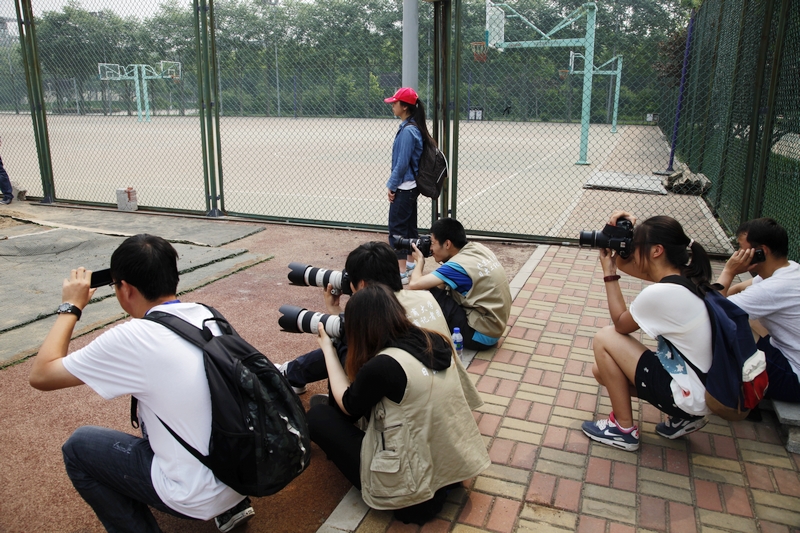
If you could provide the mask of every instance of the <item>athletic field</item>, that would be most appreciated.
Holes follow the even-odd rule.
[[[612,134],[609,125],[590,126],[587,165],[579,165],[580,124],[527,122],[461,122],[459,136],[456,217],[473,231],[572,238],[582,229],[600,229],[612,209],[627,209],[642,217],[665,213],[680,219],[689,234],[713,252],[727,253],[728,241],[700,197],[630,192],[625,186],[629,177],[658,181],[652,171],[666,169],[670,149],[656,126],[621,126]],[[396,119],[222,117],[220,122],[224,208],[231,213],[354,224],[385,225],[388,211],[385,183],[390,171],[392,141],[398,124]],[[57,198],[116,204],[116,188],[135,187],[140,206],[205,211],[200,120],[197,116],[153,116],[150,123],[138,122],[136,116],[47,116]],[[1,153],[9,174],[34,196],[42,195],[31,119],[27,115],[0,115],[3,144]],[[608,190],[586,189],[585,183],[610,178],[622,180]],[[426,228],[430,219],[430,200],[420,199],[419,225]]]

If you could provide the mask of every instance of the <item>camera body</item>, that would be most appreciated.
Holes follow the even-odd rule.
[[[393,235],[394,243],[394,248],[397,250],[406,250],[411,253],[413,250],[412,245],[415,245],[423,255],[423,257],[432,257],[431,245],[432,243],[430,235],[423,236],[417,239],[404,238],[398,235]]]
[[[344,294],[351,295],[352,291],[349,277],[346,271],[338,271],[319,268],[297,262],[290,262],[289,267],[290,271],[288,275],[288,279],[292,284],[306,286],[315,286],[324,288],[330,283],[334,290]]]
[[[605,248],[615,250],[621,258],[627,259],[633,251],[632,237],[633,239],[633,224],[625,218],[619,218],[616,222],[616,226],[608,224],[601,231],[593,230],[584,230],[579,233],[579,245],[595,248]]]
[[[344,337],[344,320],[342,316],[309,311],[304,308],[287,304],[281,306],[279,310],[282,316],[279,319],[279,325],[285,330],[294,333],[311,333],[316,335],[318,332],[318,325],[322,323],[328,336],[336,339]]]

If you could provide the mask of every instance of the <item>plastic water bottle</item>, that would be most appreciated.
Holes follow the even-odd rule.
[[[463,348],[463,337],[461,334],[459,327],[455,327],[452,336],[452,340],[455,346],[456,352],[459,360],[462,360]]]

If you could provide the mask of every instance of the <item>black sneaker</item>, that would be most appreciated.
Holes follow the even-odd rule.
[[[239,525],[245,523],[253,517],[255,513],[252,507],[249,497],[245,497],[239,504],[220,515],[215,518],[215,523],[219,530],[223,533],[230,531]]]
[[[688,434],[699,430],[706,425],[708,421],[706,417],[701,416],[686,419],[674,417],[668,417],[667,421],[657,424],[656,428],[656,432],[663,437],[670,439],[675,439]]]
[[[0,200],[0,204],[5,205],[10,205],[8,204],[12,203],[12,198],[2,198],[4,199]]]

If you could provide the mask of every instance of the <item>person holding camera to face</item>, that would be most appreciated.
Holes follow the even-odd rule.
[[[388,244],[381,242],[369,242],[361,245],[349,253],[345,263],[345,269],[353,294],[374,283],[380,283],[390,288],[405,310],[407,317],[414,325],[438,332],[449,337],[448,325],[436,299],[429,293],[404,290],[397,268],[396,253]],[[316,349],[278,367],[298,394],[306,393],[306,384],[329,378],[324,355],[321,349]],[[467,375],[463,366],[458,360],[456,368],[461,378],[464,392],[471,409],[479,408],[483,403],[478,392]],[[332,294],[332,287],[330,283],[324,290],[324,298],[328,313],[337,315],[342,313],[339,294]],[[343,366],[348,350],[346,336],[335,343],[335,347]]]
[[[800,268],[796,262],[788,260],[788,235],[785,229],[771,218],[760,218],[745,222],[735,231],[739,248],[727,262],[717,282],[723,286],[723,293],[750,316],[751,320],[758,320],[753,330],[761,337],[756,345],[766,356],[769,386],[766,392],[766,397],[789,402],[800,402]],[[755,276],[751,279],[731,286],[734,276],[747,272]]]
[[[679,223],[669,216],[655,216],[632,228],[626,247],[600,248],[599,257],[603,272],[609,312],[613,325],[604,327],[595,334],[593,341],[595,360],[592,370],[597,382],[606,387],[611,401],[612,411],[607,420],[583,422],[582,429],[593,440],[629,451],[636,451],[639,446],[639,431],[633,419],[631,397],[637,397],[650,403],[669,416],[668,421],[657,424],[655,432],[666,438],[673,439],[701,429],[707,422],[705,415],[710,412],[705,403],[705,387],[693,367],[705,374],[712,364],[712,331],[708,312],[703,300],[685,286],[669,281],[672,276],[686,278],[702,293],[710,289],[711,264],[703,247],[687,236]],[[689,368],[668,370],[669,360],[660,343],[658,352],[654,353],[631,335],[640,329],[654,339],[660,336],[681,352]],[[618,270],[632,276],[653,283],[642,290],[628,309],[619,282]],[[636,218],[627,212],[616,211],[610,216],[609,227],[619,226],[623,218],[635,225]]]
[[[424,274],[424,254],[414,245],[414,257],[419,267],[412,271],[407,288],[411,290],[430,290],[444,313],[450,329],[459,327],[464,338],[464,348],[476,350],[486,350],[497,344],[504,331],[510,314],[511,302],[510,286],[505,271],[493,252],[481,244],[467,241],[465,229],[461,223],[451,218],[442,218],[433,223],[430,232],[430,251],[435,261],[442,264],[431,274]]]
[[[110,262],[111,283],[120,307],[133,318],[108,330],[83,348],[67,354],[72,331],[96,289],[90,289],[92,272],[83,268],[74,269],[63,283],[61,304],[56,321],[33,361],[29,381],[38,390],[49,391],[86,384],[107,400],[130,394],[138,398],[138,413],[143,436],[139,437],[111,429],[89,426],[78,428],[62,447],[66,471],[75,488],[94,511],[108,532],[161,532],[149,507],[180,517],[206,520],[216,517],[217,527],[224,533],[255,515],[248,499],[221,482],[171,435],[165,423],[202,454],[208,455],[212,419],[210,390],[200,350],[160,324],[142,318],[153,310],[169,313],[200,327],[214,315],[201,304],[179,302],[176,296],[178,282],[177,251],[162,237],[141,234],[127,238],[113,253]],[[220,334],[217,324],[213,321],[205,323],[215,336]]]
[[[315,404],[307,413],[310,435],[353,485],[360,490],[365,503],[375,509],[394,510],[396,519],[422,525],[441,511],[449,489],[466,479],[476,476],[491,464],[484,442],[464,395],[456,364],[460,366],[448,334],[415,326],[407,316],[407,310],[396,298],[398,292],[380,283],[372,283],[356,291],[346,305],[344,326],[348,347],[346,365],[342,365],[331,340],[320,324],[318,340],[326,362],[334,404]],[[365,431],[355,426],[352,420],[366,416],[369,422]]]

